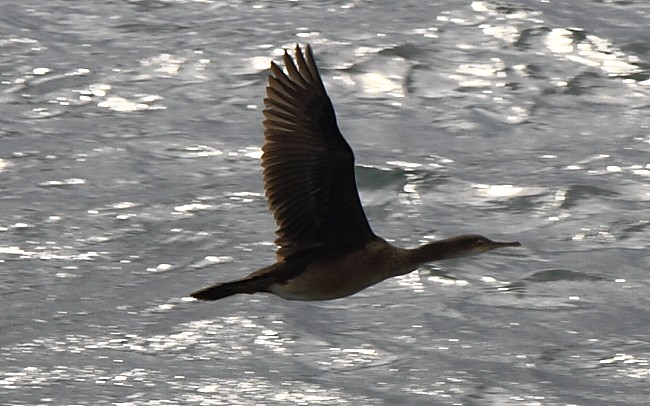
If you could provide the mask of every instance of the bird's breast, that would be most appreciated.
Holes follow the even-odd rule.
[[[329,300],[341,298],[351,295],[393,276],[407,273],[413,270],[405,268],[400,249],[382,240],[370,243],[361,249],[343,255],[321,258],[306,265],[303,271],[291,279],[284,282],[277,282],[271,285],[269,290],[280,297],[290,300]]]

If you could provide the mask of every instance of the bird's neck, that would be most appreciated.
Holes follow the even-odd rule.
[[[432,261],[436,261],[448,259],[465,256],[467,253],[459,252],[456,248],[456,240],[452,238],[431,242],[412,249],[407,250],[409,262],[415,266],[419,266]]]

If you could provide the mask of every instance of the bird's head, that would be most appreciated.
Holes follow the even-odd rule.
[[[518,247],[522,245],[518,242],[501,242],[493,241],[481,235],[469,234],[471,235],[462,235],[448,239],[449,243],[448,249],[453,252],[450,252],[450,257],[474,256],[487,251],[499,248],[510,247]]]

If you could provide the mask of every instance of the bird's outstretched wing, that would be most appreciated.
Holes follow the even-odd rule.
[[[296,47],[295,63],[286,51],[283,58],[286,74],[272,61],[266,92],[264,115],[265,141],[263,148],[262,165],[264,169],[264,185],[269,205],[278,226],[276,243],[279,247],[277,257],[281,260],[297,256],[316,249],[353,249],[376,237],[369,226],[358,195],[354,171],[354,158],[352,150],[339,131],[333,106],[327,94],[313,58],[311,47],[307,45],[304,56],[299,46]]]

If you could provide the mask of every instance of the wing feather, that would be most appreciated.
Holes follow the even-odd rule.
[[[278,227],[276,243],[279,247],[277,253],[279,259],[287,259],[317,249],[353,249],[376,237],[369,226],[358,195],[354,172],[354,155],[338,128],[334,110],[315,63],[311,47],[307,45],[304,54],[298,45],[294,59],[286,51],[283,57],[286,74],[273,62],[267,86],[264,112],[265,142],[262,159],[266,195]]]

